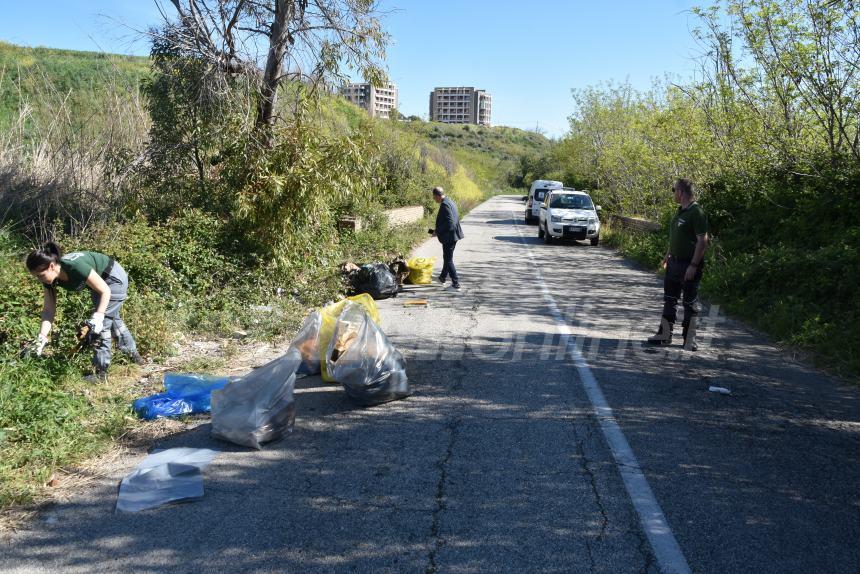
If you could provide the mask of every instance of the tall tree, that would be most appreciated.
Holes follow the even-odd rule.
[[[356,71],[372,83],[381,83],[385,78],[382,62],[388,37],[380,25],[376,0],[170,0],[175,13],[171,15],[160,0],[155,0],[165,20],[163,27],[153,32],[188,57],[203,63],[211,74],[230,76],[245,76],[251,80],[256,89],[256,127],[267,130],[276,120],[279,88],[286,81],[299,81],[314,88],[334,80],[342,80],[347,70]]]

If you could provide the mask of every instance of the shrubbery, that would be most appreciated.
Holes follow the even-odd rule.
[[[513,180],[525,182],[530,178],[562,179],[566,184],[588,189],[608,213],[645,217],[665,223],[675,209],[669,189],[675,177],[689,177],[697,184],[700,202],[709,216],[714,243],[701,289],[705,296],[754,323],[780,341],[812,350],[822,363],[850,375],[860,374],[860,363],[853,352],[860,344],[857,317],[860,276],[860,217],[856,208],[860,193],[860,82],[844,74],[858,65],[858,55],[848,30],[856,29],[856,16],[839,4],[781,3],[768,0],[751,4],[732,0],[709,11],[696,11],[701,18],[700,40],[709,47],[700,81],[683,84],[658,84],[645,94],[625,85],[609,85],[577,91],[570,133],[547,152],[524,158]],[[608,238],[625,252],[655,269],[666,250],[667,233],[645,236],[614,231]]]

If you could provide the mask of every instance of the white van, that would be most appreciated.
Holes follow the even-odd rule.
[[[544,200],[546,195],[550,190],[563,188],[563,183],[559,181],[545,180],[536,180],[532,182],[529,192],[525,213],[525,222],[528,223],[539,220],[540,212],[540,207]]]

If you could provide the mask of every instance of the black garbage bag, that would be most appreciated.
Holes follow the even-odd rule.
[[[391,297],[396,296],[400,288],[394,275],[388,267],[388,266],[382,263],[364,264],[357,272],[350,275],[349,279],[351,286],[351,295],[365,293],[369,294],[375,300],[385,299]]]

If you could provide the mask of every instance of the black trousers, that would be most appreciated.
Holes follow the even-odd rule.
[[[683,324],[686,328],[699,311],[698,292],[704,265],[704,261],[699,264],[694,278],[690,281],[685,280],[686,271],[691,261],[687,259],[680,259],[670,256],[664,280],[664,297],[663,318],[671,324],[676,323],[677,313],[677,303],[681,297],[684,313]]]
[[[456,245],[456,241],[442,244],[443,250],[443,266],[440,275],[440,279],[445,280],[450,275],[453,284],[458,284],[459,280],[453,259],[454,252]]]

